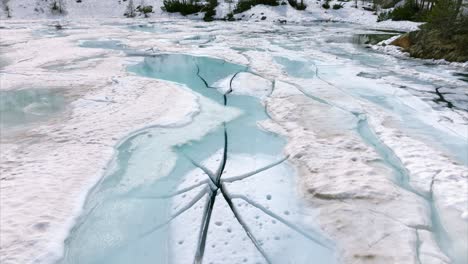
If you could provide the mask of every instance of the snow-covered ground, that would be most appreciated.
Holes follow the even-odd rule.
[[[150,54],[154,52],[186,53],[214,57],[249,67],[256,75],[242,72],[232,85],[234,94],[254,95],[262,100],[271,119],[260,123],[262,128],[279,133],[288,139],[285,151],[299,176],[297,191],[314,212],[305,214],[303,222],[316,223],[336,245],[342,263],[451,263],[463,263],[466,259],[467,239],[459,235],[468,231],[467,151],[468,123],[466,84],[453,74],[465,72],[463,67],[448,65],[426,65],[421,61],[404,59],[375,52],[353,44],[353,34],[377,33],[371,29],[379,27],[406,30],[415,28],[415,23],[374,23],[375,16],[369,12],[347,8],[322,12],[311,0],[309,11],[300,12],[285,6],[274,8],[257,6],[244,14],[248,17],[255,13],[249,22],[223,22],[205,23],[194,20],[182,20],[178,17],[144,20],[113,19],[73,20],[78,17],[96,17],[103,13],[118,17],[126,10],[124,2],[116,6],[104,1],[84,1],[79,4],[69,0],[66,21],[56,16],[65,29],[55,30],[55,20],[7,20],[1,22],[0,39],[1,91],[52,89],[63,98],[64,106],[57,113],[34,120],[35,112],[25,108],[24,113],[33,117],[28,122],[2,127],[1,144],[0,238],[2,263],[47,263],[63,255],[64,240],[81,211],[87,193],[101,178],[115,170],[116,148],[137,132],[149,127],[165,129],[180,128],[176,138],[169,138],[161,147],[162,162],[147,161],[139,179],[126,180],[125,188],[140,186],[151,180],[143,171],[157,171],[161,175],[169,174],[176,161],[169,147],[201,138],[215,127],[242,114],[234,107],[225,107],[176,83],[139,76],[127,71],[127,67],[142,61],[141,57],[125,55],[124,50]],[[41,18],[27,1],[10,1],[13,18]],[[282,18],[299,23],[283,25],[271,22]],[[40,95],[37,104],[48,104],[51,100]],[[354,22],[359,24],[320,22],[314,20]],[[221,89],[227,86],[227,79],[216,83]],[[249,164],[240,155],[235,164]],[[408,179],[395,179],[395,175],[407,175]],[[266,21],[253,22],[263,15],[267,17]],[[439,86],[448,87],[451,91],[436,90]],[[362,124],[367,124],[372,134],[367,133]],[[372,144],[375,137],[380,143]],[[263,156],[259,164],[266,163]]]
[[[150,18],[184,18],[184,17],[178,14],[172,14],[161,11],[163,0],[111,0],[107,1],[95,0],[85,0],[81,1],[71,0],[64,0],[56,1],[62,3],[63,13],[60,14],[52,10],[52,5],[55,0],[44,1],[40,0],[14,0],[16,1],[3,0],[0,4],[0,19],[4,19],[8,17],[15,19],[43,19],[43,18],[60,20],[67,19],[118,18],[124,18],[124,14],[129,11],[129,7],[132,3],[135,8],[140,5],[153,6],[153,13],[149,14]],[[376,24],[377,16],[371,11],[364,10],[363,7],[372,7],[372,3],[358,2],[358,8],[354,8],[354,2],[348,2],[330,1],[330,7],[334,4],[342,4],[344,7],[338,10],[322,8],[323,2],[314,0],[305,0],[304,3],[308,6],[306,10],[300,11],[293,8],[288,4],[275,7],[271,6],[258,5],[249,10],[234,16],[237,19],[241,19],[245,21],[287,21],[290,23],[318,21],[327,21],[344,22],[363,25],[373,28],[378,28],[391,29],[403,31],[415,30],[420,23],[408,21],[384,21]],[[238,1],[220,1],[216,11],[215,18],[220,19],[226,18],[227,14],[233,11]],[[185,18],[196,20],[201,20],[203,13],[194,15],[190,15]],[[145,17],[137,12],[138,18]]]

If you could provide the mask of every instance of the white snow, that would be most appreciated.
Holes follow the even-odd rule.
[[[395,185],[391,173],[374,150],[363,143],[355,131],[357,119],[349,112],[354,111],[366,114],[371,127],[382,142],[388,146],[402,162],[410,177],[410,185],[423,193],[432,193],[437,211],[450,236],[458,238],[458,234],[467,230],[467,210],[466,166],[461,164],[444,148],[419,135],[421,128],[408,127],[408,116],[430,128],[467,141],[467,112],[449,108],[435,109],[435,102],[400,87],[405,86],[425,92],[432,91],[432,86],[423,82],[441,83],[458,89],[466,84],[451,76],[455,69],[450,65],[440,65],[433,69],[403,61],[398,58],[378,53],[366,58],[367,53],[338,38],[342,36],[349,37],[352,30],[365,32],[370,27],[415,29],[416,23],[386,22],[375,24],[375,16],[369,12],[349,7],[323,12],[313,1],[303,14],[284,5],[277,8],[258,6],[244,14],[255,13],[250,22],[216,22],[208,24],[197,21],[156,19],[160,14],[154,14],[150,20],[124,20],[120,19],[77,21],[72,18],[99,16],[102,12],[119,18],[126,8],[99,3],[94,10],[76,8],[70,1],[68,15],[61,22],[68,28],[61,37],[51,26],[56,22],[32,20],[3,20],[0,32],[2,69],[0,78],[2,90],[33,89],[59,89],[67,99],[67,109],[60,115],[14,131],[2,131],[1,166],[1,263],[49,262],[60,256],[67,233],[80,211],[87,192],[104,174],[112,170],[111,160],[119,143],[135,133],[152,126],[187,126],[168,139],[165,146],[168,161],[150,165],[170,171],[174,162],[168,147],[195,138],[199,138],[222,122],[237,117],[239,111],[221,106],[173,83],[139,77],[127,72],[126,67],[142,60],[137,57],[125,57],[123,51],[79,47],[80,41],[94,39],[119,40],[131,49],[142,51],[152,48],[157,52],[172,52],[211,56],[246,65],[263,77],[243,72],[233,82],[233,92],[261,97],[273,120],[259,124],[262,128],[280,133],[289,139],[285,152],[291,156],[299,178],[298,189],[304,200],[317,209],[301,219],[308,225],[315,223],[338,244],[341,259],[346,263],[365,263],[369,258],[388,263],[415,263],[418,240],[422,243],[419,250],[422,263],[447,263],[447,258],[435,241],[431,228],[430,208],[422,198]],[[306,61],[315,64],[320,78],[295,78],[288,75],[284,66],[275,62],[275,56]],[[270,22],[287,16],[288,21],[335,20],[360,23],[340,28],[332,25],[279,25]],[[34,2],[14,1],[13,18],[59,18],[30,11]],[[154,33],[132,30],[128,26],[148,21],[165,30]],[[373,96],[390,100],[391,109],[365,98]],[[467,240],[457,239],[453,248],[461,256]],[[235,156],[236,163],[252,167],[249,156]],[[375,80],[357,76],[361,71],[378,76]],[[223,233],[229,215],[225,214],[218,231]],[[137,185],[145,184],[145,177],[128,180]],[[189,126],[195,118],[202,120],[203,127]],[[267,21],[253,23],[262,12]],[[287,34],[268,33],[272,30],[288,30]],[[271,161],[271,157],[256,158],[260,163]],[[230,77],[216,85],[226,88]],[[250,190],[257,184],[252,184],[235,190]],[[216,249],[211,248],[207,256],[216,256]],[[184,221],[193,221],[191,212]],[[215,210],[225,210],[221,202]],[[325,99],[330,105],[316,100]]]
[[[264,21],[276,21],[285,20],[289,23],[301,23],[317,21],[325,21],[342,22],[362,25],[372,28],[392,29],[404,31],[415,30],[420,23],[408,21],[384,21],[376,24],[377,16],[372,12],[364,10],[363,7],[369,7],[370,3],[359,3],[356,9],[353,2],[346,3],[335,1],[330,2],[331,6],[336,3],[345,5],[340,10],[325,9],[320,6],[324,3],[313,0],[305,0],[304,3],[308,5],[307,9],[303,11],[299,11],[295,9],[288,4],[275,7],[262,5],[258,5],[240,14],[233,16],[237,19],[259,22]],[[64,15],[52,12],[52,2],[47,1],[25,0],[16,0],[14,1],[2,1],[2,6],[0,13],[0,19],[8,18],[4,6],[8,6],[10,13],[10,17],[16,19],[33,19],[44,18],[60,20],[68,19],[113,18],[123,18],[128,9],[130,2],[133,2],[135,8],[140,5],[149,5],[153,6],[153,13],[150,14],[150,19],[159,18],[181,18],[181,14],[173,14],[164,12],[160,9],[163,5],[163,0],[134,0],[122,1],[118,0],[112,1],[90,0],[84,0],[79,3],[75,0],[61,0],[65,11]],[[226,2],[220,1],[215,18],[224,19],[228,13],[233,11],[238,1]],[[196,16],[190,15],[186,18],[199,20],[203,17],[203,13]],[[143,18],[143,14],[138,14],[138,18]]]

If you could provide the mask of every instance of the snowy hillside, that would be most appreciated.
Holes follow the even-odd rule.
[[[124,18],[126,13],[130,10],[132,5],[134,9],[139,6],[153,6],[153,12],[149,15],[150,19],[165,17],[182,17],[181,15],[167,13],[162,11],[163,0],[54,0],[1,0],[0,19],[65,19],[88,18]],[[364,10],[363,7],[370,7],[371,3],[359,2],[357,8],[354,7],[354,2],[341,2],[331,1],[330,4],[337,3],[342,4],[344,8],[337,10],[321,8],[323,2],[312,0],[304,0],[308,7],[303,11],[299,11],[295,9],[288,4],[274,7],[262,5],[255,6],[244,12],[233,16],[239,20],[245,20],[257,22],[264,21],[273,21],[286,20],[289,22],[301,22],[322,20],[327,21],[338,21],[355,23],[365,25],[374,28],[389,28],[403,31],[407,31],[416,29],[419,23],[407,21],[385,21],[377,23],[377,17],[373,12]],[[220,0],[216,12],[215,18],[222,19],[235,8],[237,0]],[[204,16],[196,13],[185,18],[199,20]],[[54,2],[61,3],[62,13],[54,9]],[[142,13],[136,12],[137,18],[144,18]]]
[[[58,1],[52,0],[2,0],[1,7],[0,18],[4,19],[4,18],[8,17],[8,10],[11,18],[22,19],[49,18],[59,18],[64,16],[73,18],[78,17],[90,18],[95,17],[124,17],[124,13],[128,10],[129,6],[132,2],[131,0],[62,0]],[[152,5],[157,13],[161,13],[160,6],[163,2],[159,0],[138,0],[133,1],[134,6],[143,5]],[[54,2],[62,3],[63,14],[53,10]]]

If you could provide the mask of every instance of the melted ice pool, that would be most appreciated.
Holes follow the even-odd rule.
[[[15,127],[39,121],[43,121],[64,110],[65,108],[65,98],[58,91],[45,89],[24,89],[20,90],[0,91],[0,126],[2,129]]]

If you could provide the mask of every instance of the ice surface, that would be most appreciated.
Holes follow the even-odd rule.
[[[267,118],[263,106],[253,97],[235,95],[237,87],[255,87],[252,77],[242,76],[230,85],[234,94],[225,96],[210,85],[247,68],[215,59],[175,54],[163,54],[144,59],[143,62],[129,69],[143,75],[184,84],[195,92],[217,101],[242,110],[242,115],[224,127],[215,128],[203,138],[175,148],[178,157],[174,169],[168,170],[163,162],[166,155],[174,155],[167,151],[183,140],[183,132],[190,131],[194,133],[198,126],[207,127],[202,117],[211,111],[206,104],[201,104],[201,113],[186,127],[165,129],[154,128],[133,136],[121,145],[113,170],[93,191],[89,197],[82,217],[68,239],[66,253],[62,263],[74,263],[78,260],[93,263],[107,262],[124,263],[138,255],[138,263],[150,263],[157,259],[162,263],[185,263],[195,255],[198,236],[186,236],[198,233],[200,218],[203,213],[211,181],[208,175],[199,170],[193,171],[193,162],[201,164],[213,172],[217,171],[217,165],[223,159],[222,155],[213,155],[223,145],[227,134],[227,164],[222,177],[234,176],[258,169],[274,161],[271,157],[264,162],[261,157],[262,153],[278,156],[284,143],[279,137],[259,129],[255,122]],[[222,206],[222,196],[218,193],[210,221],[206,245],[202,247],[208,262],[223,261],[236,262],[236,257],[226,259],[233,251],[239,251],[239,261],[255,262],[264,259],[242,230],[248,224],[261,245],[265,244],[265,252],[278,264],[287,260],[296,263],[305,263],[310,256],[323,259],[324,263],[333,263],[332,250],[316,243],[288,226],[276,227],[278,220],[261,212],[239,208],[239,213],[245,220],[240,226],[226,205]],[[269,176],[265,192],[251,191],[245,197],[254,201],[263,200],[268,196],[270,201],[278,201],[265,208],[277,211],[290,222],[302,211],[298,206],[299,201],[289,189],[294,187],[293,170],[268,169]],[[240,193],[233,183],[226,185],[227,190]],[[237,152],[252,155],[239,161]],[[246,185],[254,187],[260,183],[246,180]],[[245,202],[240,198],[234,201],[236,207]],[[224,222],[231,231],[218,229]],[[315,251],[302,249],[299,245],[309,248],[316,247]],[[225,232],[234,234],[233,240]],[[259,214],[264,215],[260,223]],[[261,177],[263,173],[251,177]],[[324,239],[316,235],[318,241]],[[170,219],[180,216],[176,221]],[[189,191],[178,194],[182,190]]]
[[[24,90],[4,91],[0,91],[0,111],[1,115],[0,122],[0,129],[5,130],[12,127],[24,125],[34,122],[40,121],[49,118],[55,114],[65,109],[65,104],[66,104],[64,96],[57,91],[43,89],[39,90],[35,89],[22,89]]]
[[[119,50],[123,50],[127,49],[127,46],[120,41],[118,40],[110,40],[102,39],[100,40],[87,40],[81,41],[80,45],[83,47],[90,48],[111,49]]]
[[[289,156],[288,162],[242,181],[226,184],[235,206],[244,214],[253,234],[272,257],[284,246],[301,262],[300,254],[290,247],[305,238],[276,220],[274,232],[270,216],[256,206],[246,205],[245,198],[250,199],[310,234],[332,238],[342,262],[363,263],[371,259],[401,263],[416,263],[416,258],[433,263],[445,263],[449,257],[464,264],[467,241],[457,235],[467,231],[466,215],[467,177],[462,152],[466,139],[465,82],[454,74],[465,71],[456,65],[442,65],[388,55],[353,43],[354,35],[380,33],[358,25],[313,21],[309,23],[280,25],[268,23],[201,23],[197,21],[162,20],[163,32],[151,32],[146,22],[126,20],[94,21],[81,22],[67,21],[62,34],[55,34],[49,22],[3,22],[2,35],[2,90],[50,89],[63,91],[71,111],[57,111],[57,118],[43,119],[37,126],[25,128],[13,137],[2,138],[2,158],[1,223],[2,263],[50,262],[60,256],[68,228],[74,226],[68,240],[65,261],[74,262],[76,256],[91,262],[129,262],[132,255],[137,255],[142,263],[156,257],[193,257],[194,245],[188,241],[199,235],[201,205],[205,207],[207,196],[197,196],[209,182],[205,174],[191,163],[202,164],[215,172],[221,160],[225,121],[228,137],[226,174],[251,170],[282,159],[283,147]],[[206,260],[223,258],[228,249],[224,243],[210,243],[222,234],[237,234],[231,241],[246,251],[247,262],[263,259],[228,210],[222,196],[218,193],[213,216],[208,235],[205,253]],[[366,145],[356,131],[360,115],[365,115],[378,142],[389,149],[406,172],[409,187],[426,196],[433,196],[430,201],[397,185],[391,167],[371,144]],[[436,212],[450,239],[446,241],[438,236],[432,212]],[[266,184],[267,178],[296,174],[300,177],[285,180],[283,189],[274,182]],[[187,208],[176,220],[194,225],[162,225],[167,218]],[[310,243],[316,255],[328,261],[331,255]],[[79,210],[90,187],[94,186],[83,210]],[[333,11],[329,17],[346,16],[345,11]],[[108,51],[124,47],[132,53]],[[188,199],[201,198],[192,208]],[[265,12],[265,7],[257,7],[251,12]],[[135,30],[135,26],[143,24],[147,30]],[[79,45],[94,40],[88,48]],[[235,261],[244,261],[236,251]],[[75,223],[73,217],[80,213],[81,217]],[[153,241],[157,248],[146,246]],[[275,18],[273,8],[268,16]],[[231,226],[231,233],[222,227]]]
[[[286,71],[293,77],[302,78],[313,78],[316,71],[316,67],[312,64],[309,62],[305,61],[301,61],[291,60],[287,58],[281,57],[275,57],[275,60],[280,64],[284,66]]]

